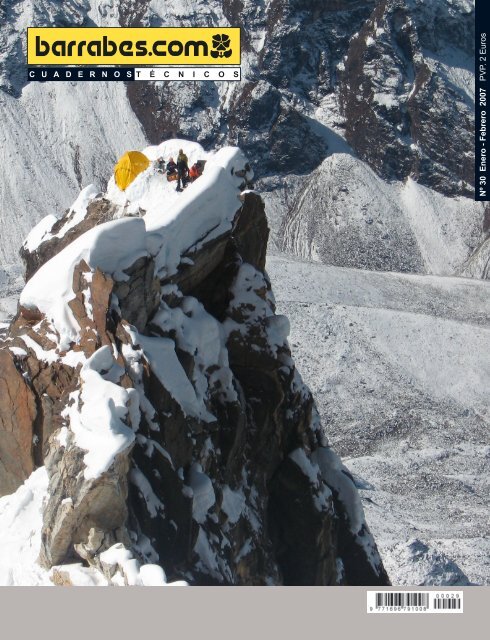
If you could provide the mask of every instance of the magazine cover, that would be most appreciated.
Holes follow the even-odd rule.
[[[489,585],[489,344],[490,210],[486,203],[486,30],[476,28],[475,0],[2,0],[0,7],[0,585],[366,586],[377,592],[373,607],[460,609],[460,587]],[[423,595],[440,588],[439,601]]]

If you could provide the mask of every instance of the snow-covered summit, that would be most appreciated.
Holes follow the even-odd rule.
[[[20,500],[30,508],[26,526],[36,523],[27,563],[39,552],[40,568],[4,572],[7,581],[109,584],[165,584],[167,580],[199,584],[386,584],[388,580],[366,522],[354,483],[328,444],[312,397],[295,367],[287,341],[289,322],[277,314],[270,281],[264,270],[268,230],[262,199],[249,188],[253,172],[240,149],[229,146],[208,154],[199,145],[174,140],[143,150],[151,162],[123,192],[111,178],[105,195],[87,186],[64,216],[37,227],[25,242],[24,252],[29,278],[20,298],[19,312],[0,347],[0,362],[9,392],[0,403],[1,429],[10,435],[0,439],[0,492],[9,493],[27,479],[27,484],[0,506],[0,523],[17,511]],[[181,193],[157,169],[154,159],[176,156],[181,147],[191,162],[205,159],[204,173]],[[21,521],[18,544],[27,547]],[[44,463],[48,482],[37,471]],[[20,546],[11,557],[22,556]]]
[[[68,304],[73,297],[72,282],[75,266],[83,260],[92,270],[97,268],[119,280],[125,280],[123,271],[141,257],[150,256],[155,259],[155,274],[160,277],[174,275],[183,254],[193,247],[197,249],[204,241],[208,242],[230,230],[237,210],[240,206],[240,190],[253,175],[244,156],[238,148],[226,147],[214,153],[205,153],[200,145],[181,140],[172,140],[143,150],[152,162],[146,170],[138,175],[125,191],[120,190],[113,177],[109,181],[107,193],[100,196],[93,186],[86,187],[69,210],[65,223],[61,225],[54,216],[48,216],[31,231],[23,246],[27,254],[34,253],[55,238],[61,239],[83,222],[89,204],[101,198],[113,205],[113,220],[96,226],[77,238],[40,268],[28,282],[20,297],[20,304],[27,309],[37,309],[49,319],[60,336],[62,348],[67,348],[70,342],[77,342],[77,329]],[[182,193],[176,192],[175,182],[168,182],[165,175],[158,172],[154,161],[161,157],[167,160],[178,155],[179,149],[185,150],[191,164],[198,160],[207,160],[203,174]]]

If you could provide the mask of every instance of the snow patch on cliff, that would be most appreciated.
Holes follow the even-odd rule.
[[[79,335],[79,327],[68,305],[69,301],[75,297],[72,288],[73,274],[75,266],[84,260],[92,270],[98,268],[118,279],[124,279],[123,270],[131,265],[139,258],[147,254],[144,222],[139,219],[123,219],[102,224],[90,230],[78,238],[41,267],[28,282],[21,293],[20,304],[29,309],[37,309],[49,319],[60,336],[60,348],[67,349],[71,342],[77,342]]]
[[[83,365],[80,375],[82,385],[81,390],[73,392],[71,396],[72,404],[65,411],[64,416],[68,421],[70,429],[74,433],[76,445],[86,452],[84,459],[85,466],[84,475],[86,479],[96,478],[109,469],[117,455],[127,450],[134,441],[139,422],[128,426],[127,421],[132,417],[129,409],[132,400],[131,395],[138,393],[133,389],[126,389],[111,381],[111,369],[121,369],[114,360],[111,348],[105,345],[94,353]]]

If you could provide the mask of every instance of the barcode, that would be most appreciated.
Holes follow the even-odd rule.
[[[458,613],[463,613],[463,591],[443,590],[437,590],[429,591],[367,591],[367,613],[396,614],[401,614],[405,613],[416,614],[439,613],[439,614]]]
[[[382,592],[380,593],[376,593],[376,607],[429,607],[429,593],[413,592]]]
[[[460,599],[452,598],[445,599],[437,598],[434,601],[434,609],[461,609],[461,603]]]

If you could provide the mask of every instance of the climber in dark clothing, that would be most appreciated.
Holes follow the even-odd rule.
[[[172,156],[166,166],[167,177],[168,176],[172,175],[177,172],[177,165],[173,159]]]
[[[187,185],[189,168],[188,167],[188,159],[185,153],[180,148],[177,160],[178,182],[176,191],[182,191]]]

